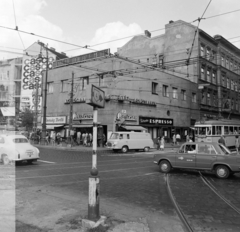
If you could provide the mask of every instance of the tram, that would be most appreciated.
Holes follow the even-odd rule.
[[[235,147],[235,142],[236,136],[240,136],[240,120],[239,120],[218,119],[220,120],[209,120],[196,122],[194,127],[195,131],[195,141],[198,142],[203,142],[201,141],[208,142],[218,142],[219,138],[223,135],[224,135],[226,144],[227,147],[232,148],[230,147]]]

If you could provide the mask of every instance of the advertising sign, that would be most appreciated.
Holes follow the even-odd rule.
[[[86,95],[87,95],[86,99],[86,103],[90,105],[95,106],[99,108],[104,108],[105,106],[105,92],[101,89],[93,85],[89,85],[87,89]]]
[[[144,124],[159,125],[169,125],[173,126],[173,119],[165,118],[157,118],[145,117],[141,117],[140,115],[139,120],[139,124]]]

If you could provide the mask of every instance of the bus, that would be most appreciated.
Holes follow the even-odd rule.
[[[235,142],[236,136],[240,136],[240,120],[238,120],[218,119],[220,120],[209,120],[196,122],[194,127],[195,131],[195,141],[198,142],[218,142],[219,138],[223,135],[225,136],[226,147],[233,148],[235,147]]]

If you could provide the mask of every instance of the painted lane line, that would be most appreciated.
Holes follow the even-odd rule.
[[[51,164],[55,164],[55,162],[46,161],[42,160],[38,160],[38,162],[48,163]]]

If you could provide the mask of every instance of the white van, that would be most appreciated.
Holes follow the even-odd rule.
[[[124,153],[128,152],[128,150],[132,149],[139,150],[143,150],[146,152],[150,150],[150,148],[154,148],[154,144],[150,134],[149,133],[141,132],[113,132],[108,140],[107,145],[107,147],[115,151],[121,150]]]

